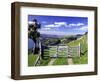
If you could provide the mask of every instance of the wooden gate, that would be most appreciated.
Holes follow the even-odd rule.
[[[47,49],[43,51],[49,52],[48,53],[49,57],[53,58],[64,57],[68,58],[71,57],[69,58],[76,57],[80,57],[80,44],[76,46],[69,46],[63,45],[51,46],[47,46],[49,47],[48,51]],[[41,61],[41,47],[40,48],[40,52],[37,58],[35,64],[34,62],[34,66],[36,66],[40,65]],[[41,43],[39,44],[41,45]]]
[[[68,57],[80,57],[80,43],[79,45],[70,47],[68,47]]]
[[[49,56],[52,57],[80,57],[80,44],[76,46],[70,46],[72,47],[64,45],[53,46],[49,46]]]

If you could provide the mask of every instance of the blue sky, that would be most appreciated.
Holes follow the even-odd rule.
[[[31,24],[33,19],[37,19],[37,20],[41,25],[41,29],[39,29],[39,32],[42,34],[57,35],[70,35],[83,34],[88,31],[88,18],[86,17],[79,17],[65,16],[49,16],[43,15],[45,16],[41,15],[28,15],[28,23]]]

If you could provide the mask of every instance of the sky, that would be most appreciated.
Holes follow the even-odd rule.
[[[72,16],[74,17],[70,16],[53,16],[39,15],[28,15],[28,24],[31,24],[33,19],[37,19],[37,20],[41,25],[41,29],[37,30],[41,33],[40,34],[58,35],[70,35],[83,34],[88,31],[88,18],[86,17],[76,17]]]

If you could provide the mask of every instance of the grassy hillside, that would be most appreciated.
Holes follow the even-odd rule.
[[[87,35],[83,35],[80,39],[75,40],[68,43],[68,46],[77,46],[80,42],[81,54],[80,52],[81,57],[77,57],[73,58],[74,65],[75,64],[87,64],[88,62],[88,54],[87,56],[88,52],[88,46],[87,39]]]

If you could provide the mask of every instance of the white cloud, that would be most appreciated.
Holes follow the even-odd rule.
[[[86,31],[84,32],[88,31],[88,26],[83,26],[79,28],[75,28],[74,30],[82,32],[80,31]]]
[[[76,26],[78,25],[73,23],[68,25],[69,27]]]
[[[59,25],[67,25],[66,22],[54,22],[54,24]]]
[[[77,26],[81,26],[85,24],[83,23],[79,23],[81,22],[77,23]]]
[[[84,26],[79,29],[80,30],[88,30],[88,27],[86,26]]]
[[[55,27],[59,27],[59,25],[51,24],[43,26],[46,27],[52,27],[50,28]]]
[[[58,27],[65,26],[66,28],[67,24],[66,22],[54,22],[53,24],[45,25],[45,27]]]
[[[83,27],[72,29],[75,31],[84,32],[88,31],[88,26],[81,26]]]
[[[69,24],[69,27],[76,26],[83,26],[85,24],[83,23],[79,23],[81,22],[74,24],[76,23],[73,23]]]
[[[61,26],[66,27],[75,27],[84,26],[84,23],[79,22],[77,23],[73,23],[67,24],[67,22],[54,22],[54,23],[46,25],[43,26],[48,29],[52,28],[63,27]]]

